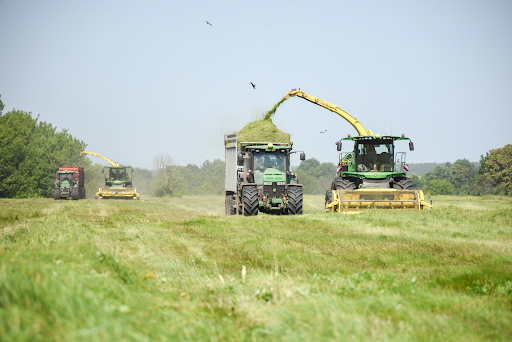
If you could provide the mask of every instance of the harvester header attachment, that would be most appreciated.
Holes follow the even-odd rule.
[[[132,176],[133,170],[131,166],[122,166],[108,158],[96,153],[86,151],[82,151],[79,155],[88,154],[104,159],[109,162],[111,166],[104,167],[102,171],[105,175],[105,188],[99,188],[99,191],[95,195],[95,199],[130,199],[139,200],[141,196],[137,193],[136,188],[132,188]]]
[[[140,196],[137,192],[136,188],[111,187],[110,187],[100,188],[98,192],[96,193],[95,198],[98,199],[129,199],[140,200]]]
[[[375,208],[376,209],[422,210],[426,207],[433,208],[433,205],[428,203],[424,200],[424,195],[422,190],[399,190],[390,188],[388,189],[381,189],[377,190],[373,189],[341,190],[332,190],[332,202],[326,205],[325,212],[331,211],[342,212],[357,212]]]

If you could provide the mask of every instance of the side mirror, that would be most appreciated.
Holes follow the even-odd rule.
[[[341,141],[337,141],[336,143],[337,149],[337,151],[341,151],[342,149],[342,145]]]
[[[306,159],[305,155],[306,154],[302,152],[301,154],[300,152],[300,160],[303,161]]]
[[[242,164],[243,162],[243,154],[241,153],[239,154],[238,155],[238,159],[237,157],[238,164]]]
[[[412,141],[409,141],[409,147],[410,151],[414,151],[414,145]]]
[[[104,170],[103,167],[101,173],[104,173]]]

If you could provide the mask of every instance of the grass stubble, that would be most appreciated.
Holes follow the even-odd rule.
[[[300,216],[273,216],[261,214],[255,217],[223,216],[223,197],[150,198],[139,202],[82,200],[78,201],[55,201],[46,199],[0,200],[0,335],[3,341],[91,341],[172,341],[199,340],[217,341],[378,340],[451,341],[512,340],[512,213],[512,199],[503,197],[475,198],[435,197],[436,209],[417,212],[372,210],[358,215],[323,214],[321,196],[305,196],[305,214]]]

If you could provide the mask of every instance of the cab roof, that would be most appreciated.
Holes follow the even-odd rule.
[[[374,136],[351,136],[340,139],[343,140],[359,141],[370,140],[386,140],[390,141],[399,140],[409,140],[411,139],[404,136],[398,136],[384,135],[385,136],[376,135]]]

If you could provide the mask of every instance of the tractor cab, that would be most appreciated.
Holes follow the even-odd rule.
[[[243,146],[244,150],[249,157],[248,164],[248,168],[250,171],[250,181],[255,183],[259,186],[262,186],[266,183],[271,183],[276,182],[284,184],[293,182],[294,175],[291,171],[290,160],[292,145],[288,144],[267,143],[263,143],[260,145]],[[305,159],[304,153],[301,153],[301,160]]]
[[[377,171],[382,172],[384,171],[391,172],[393,167],[394,146],[393,145],[392,140],[381,140],[373,139],[375,140],[367,141],[359,140],[355,142],[354,153],[355,151],[356,171],[360,172]]]
[[[336,143],[338,151],[341,151],[342,141],[352,141],[354,145],[353,151],[341,153],[337,171],[337,176],[351,178],[354,183],[359,184],[358,180],[372,178],[383,179],[393,178],[401,176],[405,176],[407,170],[406,157],[406,152],[396,152],[394,141],[411,140],[403,136],[376,136],[359,136],[343,138]],[[414,150],[413,143],[409,141],[409,150]]]
[[[106,187],[131,187],[132,183],[132,167],[126,167],[120,166],[122,167],[106,167],[101,171],[106,174],[105,176],[105,183]]]
[[[75,172],[73,171],[57,171],[56,176],[56,183],[62,188],[69,188],[74,186],[76,182],[74,178],[75,178]]]
[[[273,178],[278,177],[280,182],[286,182],[286,172],[289,161],[289,156],[287,156],[286,149],[283,149],[275,151],[266,151],[262,149],[253,150],[253,158],[254,182],[260,186],[263,185],[264,179],[271,177]]]

